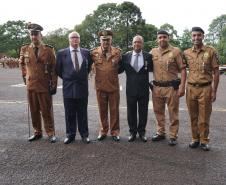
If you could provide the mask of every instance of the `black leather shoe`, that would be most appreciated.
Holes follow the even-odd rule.
[[[42,135],[33,135],[27,139],[29,140],[27,141],[31,141],[29,142],[33,141],[38,140],[42,138]]]
[[[136,140],[136,135],[133,135],[133,134],[129,136],[128,141],[128,142],[132,142]]]
[[[147,142],[147,137],[144,135],[140,135],[139,137],[141,141],[146,142]]]
[[[175,146],[177,144],[177,140],[174,138],[170,138],[168,144],[171,146]]]
[[[49,142],[51,143],[55,143],[57,140],[58,139],[54,136],[49,136]]]
[[[105,139],[106,137],[106,135],[100,135],[97,137],[98,141],[101,141]]]
[[[71,137],[66,137],[64,141],[64,144],[68,144],[75,140],[75,138]]]
[[[152,141],[159,141],[165,139],[165,135],[160,135],[156,133],[156,134],[152,136]]]
[[[189,147],[191,148],[195,148],[199,147],[199,143],[200,145],[199,141],[197,141],[189,143]]]
[[[112,139],[117,142],[121,139],[120,138],[119,136],[112,136]]]
[[[87,137],[83,137],[82,140],[84,143],[89,144],[90,143],[90,139]]]
[[[209,151],[210,149],[209,145],[207,144],[205,144],[201,143],[200,145],[201,149],[205,151]]]

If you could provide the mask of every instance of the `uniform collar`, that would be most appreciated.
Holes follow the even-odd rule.
[[[203,44],[201,48],[199,51],[205,51],[206,48]],[[194,44],[192,47],[192,51],[195,52],[197,51],[194,46]]]
[[[36,46],[32,43],[29,45],[33,48],[36,48],[34,47],[40,48],[43,44],[43,42],[40,42],[40,44]]]
[[[173,47],[169,44],[167,48],[163,50],[162,49],[161,50],[159,46],[158,49],[163,55],[163,53],[167,53],[167,52],[172,50]]]

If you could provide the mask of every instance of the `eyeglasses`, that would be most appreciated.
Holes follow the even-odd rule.
[[[73,39],[77,38],[75,39],[79,38],[81,38],[77,36],[73,36],[69,38]]]

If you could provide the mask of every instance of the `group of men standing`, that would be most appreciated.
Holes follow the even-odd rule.
[[[136,139],[138,134],[141,141],[146,142],[146,127],[148,115],[149,92],[149,87],[151,88],[154,111],[157,122],[157,132],[152,137],[152,141],[159,141],[165,138],[165,105],[168,105],[169,118],[170,122],[169,129],[169,145],[173,146],[177,144],[177,140],[179,127],[179,98],[184,96],[186,87],[186,98],[189,114],[191,121],[192,141],[189,145],[190,148],[196,148],[200,146],[205,151],[209,150],[208,141],[210,116],[212,108],[212,104],[215,100],[219,79],[219,64],[217,53],[214,48],[203,44],[204,32],[200,27],[192,27],[192,34],[193,47],[185,51],[184,54],[176,47],[169,45],[170,38],[169,34],[163,30],[159,30],[157,34],[157,39],[158,47],[154,48],[148,53],[143,50],[144,41],[142,36],[138,35],[134,36],[132,43],[133,50],[122,55],[120,49],[112,46],[113,31],[107,30],[99,31],[100,42],[100,46],[91,50],[80,47],[80,37],[79,33],[74,31],[69,34],[69,47],[58,51],[55,59],[54,49],[50,46],[42,43],[41,39],[42,37],[41,32],[43,29],[39,24],[29,24],[28,28],[30,32],[31,44],[22,46],[20,54],[20,62],[24,81],[27,85],[28,102],[30,106],[34,135],[28,138],[29,142],[42,138],[41,117],[43,118],[44,126],[51,143],[56,142],[54,127],[52,100],[52,95],[56,93],[57,83],[57,75],[63,80],[63,97],[65,113],[66,131],[66,137],[63,143],[68,144],[75,140],[77,126],[83,142],[90,143],[88,127],[88,114],[87,110],[88,100],[88,76],[91,69],[95,74],[95,86],[100,118],[100,131],[97,139],[100,141],[106,139],[109,129],[113,140],[117,142],[120,140],[119,113],[119,83],[118,74],[125,71],[126,75],[127,116],[130,135],[128,141],[132,142]],[[153,71],[153,82],[149,84],[149,72]],[[189,72],[186,86],[186,66],[189,70]]]

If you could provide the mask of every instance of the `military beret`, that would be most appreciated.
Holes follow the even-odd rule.
[[[103,30],[99,32],[98,35],[101,39],[107,39],[112,38],[113,34],[114,33],[110,30]]]
[[[200,32],[204,34],[204,30],[202,28],[198,27],[192,27],[192,32],[197,31],[195,32]]]
[[[162,34],[169,36],[169,33],[167,31],[163,30],[159,30],[158,32],[157,30],[157,35]]]
[[[36,32],[40,31],[43,31],[43,27],[37,24],[33,23],[28,23],[27,29],[31,31],[38,31]]]

